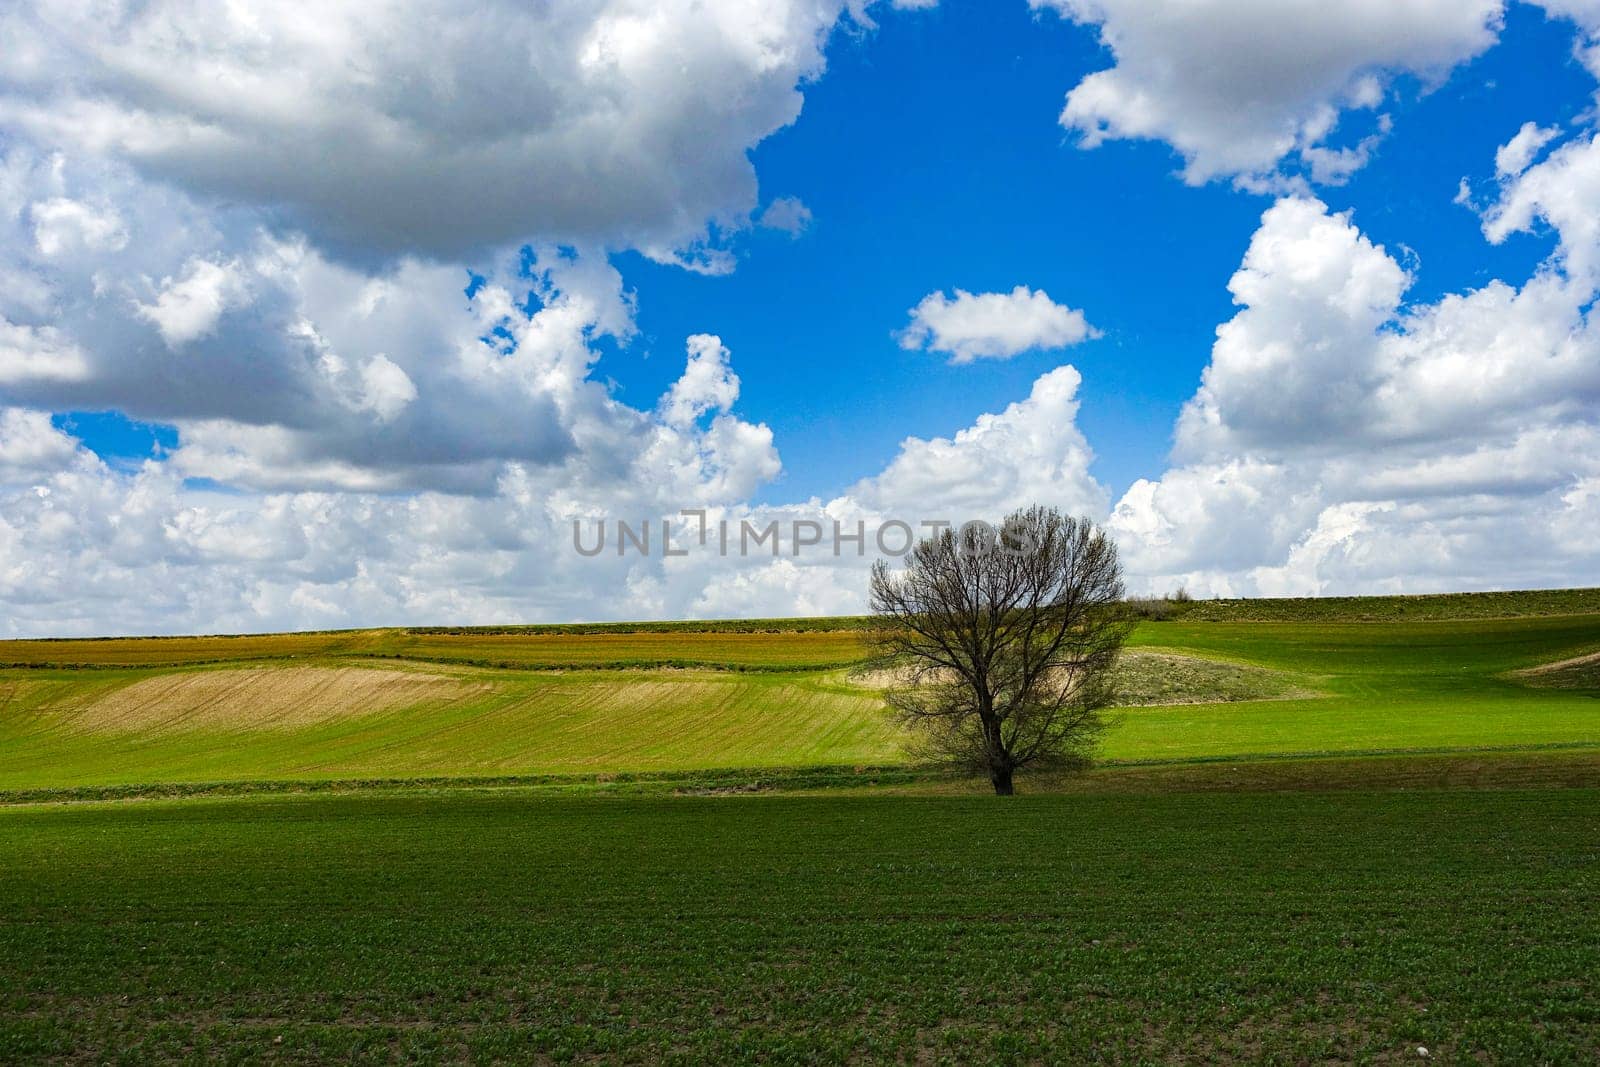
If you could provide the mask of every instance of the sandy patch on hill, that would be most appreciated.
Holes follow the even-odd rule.
[[[1515,672],[1521,675],[1541,675],[1576,668],[1591,666],[1600,666],[1600,651],[1568,659],[1540,665]]]
[[[1593,689],[1600,688],[1600,651],[1559,661],[1511,672],[1511,676],[1526,685],[1548,688]]]
[[[89,729],[135,732],[198,729],[274,730],[289,729],[421,705],[453,701],[491,690],[489,683],[431,673],[349,667],[292,667],[284,668],[228,669],[168,674],[144,679],[96,698],[73,717],[76,724]]]
[[[1210,660],[1190,655],[1139,649],[1122,652],[1114,676],[1118,707],[1135,707],[1222,703],[1282,699],[1300,699],[1320,695],[1297,684],[1292,676],[1267,668]],[[851,683],[864,688],[882,690],[911,684],[910,670],[881,670],[856,671],[848,675]],[[943,681],[954,676],[949,672],[938,672]]]

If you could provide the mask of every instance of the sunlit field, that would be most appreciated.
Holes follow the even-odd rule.
[[[257,637],[3,643],[0,658],[15,665],[0,672],[0,790],[211,782],[602,775],[648,772],[904,765],[904,745],[869,680],[851,668],[867,648],[856,619],[829,630],[816,620],[788,631],[691,630],[379,631]],[[1313,601],[1298,621],[1203,621],[1225,614],[1217,604],[1200,604],[1172,619],[1139,623],[1122,671],[1123,702],[1102,751],[1109,764],[1369,753],[1600,747],[1600,703],[1585,685],[1585,656],[1600,650],[1600,614],[1565,614],[1572,606],[1600,607],[1595,594],[1549,594],[1542,606],[1558,613],[1479,618],[1487,598],[1412,598],[1408,613],[1432,617],[1453,603],[1468,618],[1408,618],[1404,599],[1375,612],[1376,597],[1352,602],[1344,617]],[[1505,603],[1525,613],[1542,605],[1527,593]],[[1239,615],[1260,615],[1260,606],[1240,601]],[[1542,664],[1578,663],[1543,673]]]
[[[1600,929],[1589,918],[1600,905],[1600,601],[1590,592],[1500,602],[1472,599],[1314,604],[1169,605],[1136,626],[1118,678],[1122,697],[1096,769],[1069,779],[1020,779],[1021,798],[984,797],[985,786],[915,764],[868,671],[860,620],[777,625],[382,631],[224,638],[4,643],[0,656],[0,846],[0,1060],[396,1058],[431,1060],[1055,1060],[1417,1059],[1590,1062],[1600,1053]]]

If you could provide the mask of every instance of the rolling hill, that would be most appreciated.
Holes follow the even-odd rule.
[[[0,780],[5,792],[199,783],[595,776],[836,767],[892,768],[906,763],[900,738],[869,681],[851,669],[863,654],[861,619],[663,625],[396,630],[258,636],[0,642]],[[1590,591],[1435,598],[1357,598],[1344,602],[1209,602],[1179,605],[1171,617],[1138,625],[1123,667],[1125,702],[1104,747],[1111,766],[1338,755],[1600,748],[1600,707],[1586,657],[1600,650],[1600,594]]]

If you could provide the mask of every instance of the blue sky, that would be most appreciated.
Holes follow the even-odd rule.
[[[1085,514],[1118,537],[1132,589],[1264,596],[1600,583],[1600,358],[1590,314],[1600,278],[1600,140],[1596,136],[1600,0],[1199,1],[1176,7],[1125,0],[770,0],[612,0],[538,7],[488,0],[470,20],[442,0],[336,0],[311,22],[270,6],[115,0],[96,17],[29,0],[1,14],[0,98],[0,631],[19,634],[858,611],[864,560],[573,558],[571,522],[676,515],[686,505],[749,521],[997,515],[1037,501]],[[761,225],[772,203],[805,206],[798,234]]]
[[[836,34],[828,48],[828,74],[808,90],[804,114],[753,152],[766,193],[800,196],[817,218],[799,241],[778,233],[756,233],[732,276],[707,278],[631,258],[624,273],[638,291],[642,339],[609,369],[628,395],[654,396],[678,374],[678,339],[691,332],[714,331],[736,352],[745,412],[772,425],[785,452],[786,478],[766,491],[770,500],[831,495],[880,468],[904,436],[948,435],[1024,393],[1035,376],[1066,358],[1086,376],[1081,424],[1098,454],[1094,472],[1117,492],[1164,469],[1174,421],[1208,361],[1216,327],[1232,313],[1226,284],[1270,198],[1215,184],[1194,189],[1172,178],[1179,162],[1165,144],[1124,141],[1081,152],[1055,122],[1066,88],[1109,62],[1092,31],[1017,5],[951,4],[886,19],[868,35]],[[1318,190],[1333,209],[1353,210],[1361,227],[1390,248],[1410,247],[1422,261],[1413,295],[1426,300],[1497,277],[1524,275],[1549,252],[1549,239],[1526,235],[1497,248],[1485,242],[1477,215],[1453,202],[1460,178],[1482,174],[1495,149],[1529,119],[1564,125],[1589,106],[1592,79],[1572,57],[1571,30],[1521,6],[1511,10],[1499,45],[1431,89],[1411,79],[1395,88],[1395,134],[1345,188]],[[935,354],[902,351],[892,337],[921,296],[938,289],[1002,290],[1024,282],[1084,311],[1107,336],[1070,352],[1033,352],[1000,365],[948,366]]]
[[[1055,121],[1067,87],[1110,61],[1092,30],[1015,5],[966,4],[890,15],[871,31],[840,29],[829,39],[826,74],[807,87],[804,113],[752,150],[764,195],[800,197],[815,217],[800,238],[760,229],[740,239],[737,270],[710,278],[628,253],[619,257],[627,284],[637,293],[640,336],[603,366],[622,398],[650,402],[680,374],[682,337],[715,332],[737,353],[744,412],[772,427],[784,452],[785,474],[761,493],[766,501],[834,494],[882,467],[905,436],[947,435],[1024,393],[1036,375],[1064,360],[1061,351],[1034,351],[1000,365],[948,366],[938,355],[901,350],[893,338],[920,297],[938,289],[999,290],[1026,283],[1080,309],[1106,334],[1067,356],[1087,378],[1081,424],[1096,450],[1095,474],[1116,492],[1164,469],[1174,421],[1207,362],[1215,329],[1232,311],[1226,288],[1258,217],[1273,198],[1216,184],[1193,188],[1173,179],[1178,162],[1165,144],[1127,141],[1082,152]],[[1498,46],[1452,73],[1441,87],[1406,78],[1392,90],[1396,133],[1346,187],[1318,191],[1335,210],[1351,210],[1376,241],[1413,250],[1422,263],[1413,296],[1425,299],[1531,269],[1549,250],[1549,240],[1526,234],[1498,248],[1484,241],[1478,217],[1454,202],[1460,178],[1481,173],[1496,149],[1526,120],[1566,124],[1587,107],[1591,77],[1572,56],[1571,30],[1529,7],[1513,7]],[[114,411],[61,414],[90,449],[121,464],[176,445],[176,428],[131,420]]]

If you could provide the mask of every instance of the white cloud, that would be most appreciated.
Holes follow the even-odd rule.
[[[797,237],[808,228],[812,220],[812,211],[797,197],[787,196],[777,198],[770,202],[761,215],[759,221],[762,226],[789,234],[792,237]]]
[[[1600,149],[1585,135],[1550,147],[1537,126],[1504,148],[1483,232],[1491,242],[1549,226],[1558,248],[1532,278],[1408,305],[1411,274],[1345,216],[1301,195],[1269,209],[1230,287],[1240,309],[1220,330],[1209,370],[1179,424],[1175,467],[1130,489],[1113,511],[1078,423],[1080,376],[1069,366],[1040,375],[1027,396],[946,436],[907,438],[885,468],[830,500],[765,504],[784,468],[771,428],[741,417],[732,355],[715,335],[690,336],[683,373],[654,403],[623,404],[596,372],[602,343],[634,336],[633,299],[606,253],[626,246],[698,269],[727,269],[730,251],[708,236],[746,223],[760,200],[746,150],[793,117],[841,5],[607,2],[586,7],[490,5],[471,20],[428,0],[318,14],[115,1],[107,5],[13,5],[1,15],[0,108],[0,529],[0,629],[13,633],[208,631],[389,623],[857,611],[864,558],[579,557],[570,545],[573,518],[656,518],[696,505],[734,521],[992,518],[1038,500],[1101,518],[1110,513],[1135,577],[1159,589],[1185,579],[1198,592],[1306,592],[1600,581],[1600,339],[1589,323],[1600,267]],[[1271,184],[1297,172],[1337,182],[1373,152],[1392,75],[1442,70],[1492,40],[1497,5],[1358,4],[1333,16],[1303,3],[1184,8],[1062,0],[1053,7],[1102,28],[1117,64],[1073,91],[1086,137],[1159,136],[1184,152],[1191,180],[1224,175]],[[901,341],[966,361],[1067,346],[1095,334],[1081,314],[1023,285],[1010,293],[933,293],[915,309]],[[104,408],[175,425],[180,446],[130,471],[109,468],[52,423],[46,412]],[[485,254],[469,298],[465,271],[437,258],[532,237],[531,259]],[[1373,112],[1375,134],[1351,142],[1333,136],[1342,107]],[[805,205],[780,196],[761,218],[782,230],[803,228]]]
[[[328,260],[310,246],[213,216],[129,176],[124,168],[63,165],[18,148],[2,158],[10,181],[0,184],[0,258],[14,274],[38,282],[47,325],[0,319],[0,378],[8,403],[54,411],[107,408],[177,427],[180,445],[162,463],[170,474],[261,492],[409,493],[428,490],[491,497],[515,468],[567,499],[617,499],[637,480],[676,500],[739,499],[781,470],[770,432],[731,413],[738,386],[726,352],[712,336],[692,337],[690,366],[657,417],[619,402],[592,373],[602,339],[629,340],[634,332],[632,299],[616,270],[599,255],[543,247],[497,259],[467,298],[465,270],[405,258],[375,273]],[[32,227],[29,205],[64,197],[91,203],[114,197],[134,238],[119,250],[67,247],[46,258],[31,239],[12,241],[5,226]],[[0,290],[0,312],[39,317],[31,303],[6,304],[14,293]]]
[[[100,208],[63,197],[56,197],[33,203],[30,213],[34,225],[35,243],[40,253],[47,257],[53,257],[69,249],[79,249],[91,251],[119,250],[126,244],[127,236],[120,219],[113,208]]]
[[[844,6],[841,0],[610,0],[589,4],[478,3],[468,17],[444,0],[330,0],[316,6],[212,4],[175,0],[64,3],[32,1],[6,5],[0,20],[0,124],[45,145],[112,156],[206,197],[266,206],[325,244],[360,253],[449,256],[530,239],[645,250],[664,259],[688,253],[708,240],[707,221],[737,228],[757,205],[757,181],[746,151],[800,114],[802,83],[824,69],[823,47]]]
[[[1546,144],[1561,132],[1555,127],[1540,127],[1530,120],[1524,124],[1513,138],[1497,150],[1495,158],[1496,173],[1503,178],[1514,177],[1523,173]]]
[[[864,579],[859,570],[805,565],[790,559],[778,559],[761,565],[714,575],[690,607],[695,616],[706,618],[758,618],[770,613],[774,605],[783,605],[786,614],[800,617],[856,614],[862,611],[861,583]]]
[[[1560,242],[1556,258],[1567,274],[1588,287],[1600,283],[1600,183],[1600,135],[1590,134],[1573,138],[1550,153],[1542,162],[1522,172],[1503,189],[1500,198],[1485,214],[1484,233],[1492,243],[1501,243],[1513,233],[1530,230],[1539,219],[1556,229]]]
[[[1600,143],[1580,137],[1507,182],[1484,227],[1494,241],[1543,218],[1560,238],[1551,259],[1519,287],[1499,281],[1428,304],[1404,304],[1410,275],[1343,216],[1308,198],[1284,198],[1267,211],[1230,289],[1243,308],[1219,329],[1211,363],[1178,425],[1176,465],[1159,479],[1137,482],[1113,510],[1112,527],[1124,541],[1131,569],[1157,590],[1182,581],[1199,594],[1297,594],[1579,584],[1600,581],[1600,544],[1582,524],[1593,513],[1600,454],[1600,337],[1587,309],[1596,295]]]
[[[1185,408],[1177,432],[1179,454],[1205,454],[1239,444],[1254,445],[1346,432],[1351,423],[1367,418],[1366,406],[1379,359],[1378,329],[1393,316],[1410,278],[1384,251],[1361,235],[1344,216],[1329,215],[1320,201],[1286,198],[1267,211],[1228,290],[1245,309],[1217,330],[1217,341],[1197,395]]]
[[[751,505],[783,470],[771,430],[735,415],[739,385],[727,347],[710,334],[688,338],[684,372],[648,411],[625,406],[590,379],[596,336],[631,332],[631,306],[613,269],[591,258],[539,251],[532,279],[499,268],[467,300],[458,272],[412,261],[375,275],[328,262],[305,247],[257,238],[231,259],[249,277],[248,301],[224,313],[199,347],[225,361],[229,345],[276,336],[277,370],[251,390],[249,406],[215,391],[181,397],[181,448],[131,474],[109,471],[34,412],[0,436],[10,488],[0,495],[5,557],[30,566],[0,566],[0,594],[12,632],[244,629],[365,623],[859,610],[865,560],[854,556],[580,558],[570,547],[572,518],[670,516],[691,505],[737,520],[967,520],[1039,500],[1112,521],[1136,581],[1160,590],[1185,581],[1195,592],[1292,593],[1575,582],[1600,578],[1592,527],[1600,495],[1600,342],[1586,315],[1593,292],[1593,142],[1579,137],[1506,183],[1484,226],[1491,239],[1545,221],[1559,237],[1552,261],[1519,287],[1498,282],[1428,304],[1406,305],[1410,274],[1344,215],[1306,197],[1285,198],[1268,209],[1229,288],[1241,308],[1219,331],[1211,366],[1178,428],[1178,466],[1131,489],[1112,511],[1077,421],[1081,376],[1069,366],[1042,374],[1027,397],[946,437],[909,438],[882,471],[827,502]],[[130,381],[150,378],[178,357],[132,309],[123,325],[155,336],[134,354]],[[134,240],[120,255],[141,257],[129,276],[182,277],[189,253],[158,260]],[[68,398],[86,386],[19,374],[34,395]],[[265,495],[210,494],[183,485],[192,476],[265,491]],[[94,291],[89,275],[62,293],[69,308]],[[147,396],[119,387],[141,404],[173,403],[170,385]],[[117,379],[90,350],[97,388]],[[547,413],[534,437],[522,419],[533,409]],[[533,313],[517,310],[532,289]]]
[[[1088,471],[1094,454],[1076,424],[1081,374],[1066,364],[1037,378],[1028,397],[997,413],[983,415],[951,438],[908,438],[882,473],[854,485],[837,504],[877,514],[896,514],[961,521],[974,518],[995,519],[1016,508],[1035,503],[1051,504],[1075,513],[1103,514],[1108,506],[1105,492]]]
[[[356,491],[232,494],[187,487],[183,475],[226,470],[214,461],[191,472],[180,460],[153,459],[131,474],[110,470],[35,412],[0,415],[0,472],[18,471],[0,495],[0,633],[237,631],[363,624],[852,612],[861,610],[868,555],[814,551],[795,557],[786,539],[782,555],[722,556],[702,548],[688,558],[634,555],[581,557],[572,548],[573,519],[656,520],[697,505],[732,524],[840,520],[844,526],[894,515],[911,522],[998,517],[1010,508],[1041,499],[1103,515],[1106,495],[1087,472],[1091,454],[1076,425],[1078,374],[1064,366],[1040,377],[1030,396],[946,439],[909,439],[886,471],[833,500],[761,508],[746,501],[781,470],[769,430],[719,410],[705,430],[618,408],[631,429],[605,428],[618,453],[608,461],[591,453],[554,468],[508,463],[491,492],[476,497],[433,492],[387,495]],[[659,410],[732,402],[723,378],[694,368],[726,365],[725,348],[703,336],[692,345],[683,380],[664,396]],[[675,543],[693,545],[692,534],[683,526]]]
[[[518,256],[499,257],[472,298],[464,297],[465,269],[404,259],[374,273],[331,261],[302,241],[276,238],[242,218],[206,212],[189,199],[140,181],[121,166],[66,163],[16,147],[0,158],[0,271],[27,284],[0,288],[0,376],[9,402],[55,411],[114,408],[135,418],[176,424],[183,438],[178,458],[189,474],[260,489],[345,488],[491,490],[504,462],[556,463],[577,450],[582,425],[611,418],[605,386],[589,379],[599,339],[632,337],[632,303],[616,271],[600,256],[538,247],[528,277]],[[62,246],[47,256],[31,238],[32,204],[115,200],[131,238],[121,249]]]
[[[467,18],[430,0],[324,6],[313,19],[292,11],[113,1],[109,6],[13,5],[1,13],[0,123],[0,387],[0,630],[23,634],[267,629],[365,623],[664,615],[743,609],[788,596],[822,611],[858,608],[865,560],[582,558],[570,547],[573,518],[665,516],[694,505],[732,516],[860,514],[901,501],[938,512],[1011,506],[1037,493],[1105,506],[1075,424],[1077,375],[1068,368],[1041,379],[1034,396],[947,439],[909,440],[887,476],[835,501],[769,508],[748,503],[783,472],[771,428],[740,417],[730,352],[711,334],[688,337],[684,373],[653,406],[623,404],[594,371],[603,343],[634,337],[633,299],[607,254],[625,246],[703,271],[726,269],[731,253],[709,237],[745,225],[759,199],[747,149],[798,114],[802,81],[817,74],[840,3],[610,2],[583,8],[492,4]],[[108,466],[51,423],[46,411],[105,409],[174,426],[179,443],[132,470]],[[769,200],[763,224],[798,233],[810,214],[796,198]],[[928,466],[944,461],[988,469],[980,494]],[[494,247],[474,261],[476,280],[439,257]]]
[[[55,428],[49,416],[43,413],[0,407],[0,486],[24,483],[67,468],[83,456],[75,440]]]
[[[673,384],[661,403],[662,418],[670,427],[687,428],[709,411],[722,411],[731,408],[739,393],[739,380],[729,365],[729,352],[714,335],[692,335],[687,342],[688,358],[684,374]]]
[[[85,379],[90,373],[87,359],[82,351],[55,328],[47,325],[37,327],[13,323],[0,316],[0,385],[27,381],[42,382],[76,382]]]
[[[367,361],[361,372],[361,405],[374,412],[380,421],[390,422],[419,396],[415,384],[403,370],[380,352]]]
[[[224,311],[246,299],[247,294],[239,268],[236,264],[197,259],[188,263],[182,277],[163,279],[154,302],[138,306],[139,313],[155,325],[168,347],[176,349],[213,333]]]
[[[1432,79],[1490,46],[1498,34],[1502,0],[1355,0],[1335,5],[1312,0],[1201,0],[1178,4],[1149,3],[1144,0],[1030,0],[1030,6],[1097,28],[1115,65],[1087,76],[1068,93],[1060,122],[1090,148],[1112,139],[1158,139],[1169,144],[1184,157],[1184,178],[1194,185],[1225,176],[1256,185],[1281,185],[1280,166],[1287,160],[1320,182],[1337,183],[1365,162],[1376,142],[1369,138],[1347,150],[1329,149],[1343,110],[1377,111],[1395,74],[1411,72]]]
[[[1061,349],[1100,335],[1087,321],[1083,312],[1055,302],[1043,291],[1020,285],[1008,293],[972,293],[957,288],[953,299],[938,291],[927,296],[910,310],[910,324],[897,335],[902,349],[920,349],[951,354],[951,363],[960,364],[981,358],[1007,359],[1025,351],[1036,349]]]

